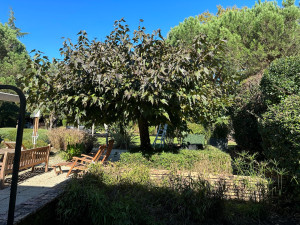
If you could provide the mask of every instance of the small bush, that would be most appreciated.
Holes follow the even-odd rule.
[[[63,127],[59,127],[61,128],[52,129],[52,130],[48,132],[48,135],[50,142],[54,148],[64,150],[62,151],[67,151],[67,148],[69,144],[71,146],[74,145],[83,143],[85,150],[85,152],[88,153],[92,150],[93,146],[94,141],[95,143],[95,138],[88,134],[82,131],[80,131],[73,129],[67,129]]]
[[[300,106],[300,96],[292,95],[277,105],[270,106],[267,112],[263,116],[260,122],[259,129],[263,139],[264,154],[270,159],[275,159],[279,162],[281,167],[288,169],[292,173],[296,173],[300,174]]]
[[[187,125],[188,129],[190,129],[190,131],[194,134],[205,134],[206,132],[206,130],[203,125],[195,123],[188,122]]]
[[[62,158],[66,160],[70,160],[75,156],[79,156],[83,153],[85,153],[85,148],[83,143],[78,144],[77,142],[75,145],[69,145],[67,146],[67,150],[64,152],[62,152]]]
[[[213,138],[220,139],[226,139],[230,131],[229,126],[229,124],[225,123],[218,123],[214,125],[211,137]]]
[[[125,125],[125,124],[120,123],[118,124],[114,124],[114,125],[110,127],[110,133],[115,142],[115,146],[116,148],[125,149],[129,149],[130,145],[132,145],[134,136],[133,135],[133,129],[129,125]]]

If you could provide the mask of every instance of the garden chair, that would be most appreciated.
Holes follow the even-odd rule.
[[[100,147],[98,151],[94,156],[82,154],[81,157],[73,157],[74,162],[66,166],[70,166],[70,169],[67,175],[67,177],[69,176],[72,171],[72,170],[76,169],[77,170],[86,170],[91,163],[94,163],[99,161],[102,156],[102,158],[100,162],[103,163],[108,159],[112,150],[114,142],[114,140],[110,140],[106,149],[106,145]]]
[[[72,162],[68,162],[60,163],[53,165],[52,166],[57,176],[60,173],[62,173],[61,166],[65,166],[70,167],[70,169],[67,175],[67,177],[69,176],[73,169],[81,170],[85,170],[87,169],[89,164],[97,162],[102,158],[101,161],[102,164],[109,156],[113,146],[114,141],[110,139],[109,144],[107,148],[106,145],[101,145],[98,150],[97,153],[93,154],[85,155],[87,154],[81,154],[81,157],[73,157],[73,161]],[[58,170],[60,171],[56,171],[56,168],[60,169]],[[105,151],[106,149],[106,153]]]

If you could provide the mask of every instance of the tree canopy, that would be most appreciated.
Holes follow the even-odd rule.
[[[189,44],[195,36],[201,33],[206,34],[209,40],[222,39],[227,39],[224,64],[229,64],[232,70],[224,70],[224,72],[237,72],[244,78],[256,74],[266,68],[275,59],[285,56],[291,56],[299,54],[300,50],[300,27],[299,23],[300,15],[300,8],[294,5],[294,1],[284,1],[283,7],[278,6],[276,2],[259,2],[255,4],[253,8],[245,8],[239,9],[235,7],[224,9],[218,6],[218,13],[215,15],[206,12],[196,17],[191,17],[170,30],[168,34],[168,39],[170,43],[175,44],[179,39]]]
[[[0,83],[7,84],[16,85],[16,81],[17,75],[21,73],[26,74],[27,62],[29,56],[24,45],[18,39],[18,37],[27,34],[21,32],[19,28],[16,27],[14,23],[15,19],[13,11],[11,9],[10,19],[9,17],[9,22],[4,24],[0,23]]]
[[[20,29],[16,27],[14,22],[15,20],[14,13],[11,9],[10,13],[10,17],[7,23],[4,24],[0,23],[0,84],[14,85],[18,85],[17,79],[17,75],[23,73],[21,74],[25,75],[27,70],[27,60],[29,60],[29,56],[24,45],[17,38],[24,35],[27,33],[22,33]],[[11,126],[15,126],[18,118],[18,106],[14,103],[4,102],[0,101],[0,110],[1,114],[0,125],[2,127]]]
[[[147,35],[144,27],[139,26],[131,39],[129,27],[123,19],[115,22],[115,28],[103,43],[95,40],[90,41],[84,31],[79,33],[78,41],[75,45],[70,41],[66,41],[61,49],[63,60],[50,63],[48,59],[37,52],[31,66],[35,69],[30,75],[21,77],[24,89],[30,103],[42,106],[53,102],[59,111],[71,119],[94,123],[109,123],[115,121],[137,121],[139,126],[142,150],[150,147],[148,128],[149,124],[154,125],[161,123],[168,123],[175,126],[181,123],[188,116],[210,120],[218,116],[219,108],[225,108],[228,103],[228,95],[232,87],[233,80],[232,76],[220,76],[220,61],[218,57],[213,57],[221,50],[223,42],[219,41],[212,46],[203,35],[193,41],[192,48],[185,48],[178,46],[173,46],[165,42],[159,30]],[[50,72],[51,65],[57,68]]]

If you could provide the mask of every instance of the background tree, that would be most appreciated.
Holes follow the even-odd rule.
[[[21,32],[21,29],[17,27],[16,28],[15,21],[16,19],[14,15],[14,12],[11,7],[10,12],[10,16],[7,23],[10,28],[16,31],[16,34],[18,38],[22,37],[28,34],[29,33],[23,32]]]
[[[190,30],[194,34],[203,33],[207,35],[209,40],[214,40],[219,38],[227,40],[224,64],[228,64],[244,78],[258,73],[267,67],[275,59],[285,56],[290,56],[299,54],[300,47],[300,28],[299,24],[300,14],[300,8],[294,5],[294,1],[285,1],[282,8],[278,6],[276,2],[269,2],[257,3],[251,8],[245,8],[239,9],[235,7],[224,9],[219,6],[218,12],[215,16],[211,16],[205,22],[197,21],[197,17],[187,19],[182,23],[171,29],[168,35],[169,42],[173,44],[180,40],[190,43],[191,39]],[[200,14],[199,18],[204,18]],[[233,72],[224,70],[224,72]]]
[[[28,60],[28,66],[30,73],[18,75],[18,81],[20,82],[24,92],[27,94],[27,110],[32,112],[37,109],[39,109],[49,129],[52,130],[54,120],[61,114],[57,111],[57,106],[54,97],[55,96],[56,86],[57,85],[55,74],[58,73],[58,62],[54,59],[51,63],[47,57],[41,57],[41,52],[37,51],[35,55],[32,60]],[[24,88],[24,83],[29,84]],[[31,63],[36,65],[31,65]]]
[[[210,45],[203,36],[196,39],[190,48],[170,45],[164,41],[159,31],[149,34],[145,33],[145,28],[140,26],[133,33],[133,38],[129,36],[130,31],[127,25],[123,25],[124,19],[115,23],[115,28],[104,42],[89,41],[85,32],[79,32],[78,43],[65,42],[61,52],[64,57],[62,61],[57,63],[58,71],[50,78],[47,74],[51,63],[47,60],[41,64],[43,58],[37,53],[32,65],[36,71],[23,79],[24,90],[28,96],[28,100],[32,101],[32,95],[39,99],[40,104],[50,103],[37,95],[39,90],[30,88],[36,85],[45,89],[45,94],[56,104],[60,111],[70,118],[87,122],[110,123],[116,121],[137,121],[139,127],[141,146],[143,150],[150,148],[150,143],[148,126],[163,123],[168,123],[175,126],[182,123],[185,117],[193,115],[198,118],[211,119],[217,114],[215,110],[226,106],[228,93],[232,86],[233,78],[220,75],[220,60],[214,55],[220,51],[220,44]]]
[[[0,24],[0,81],[4,84],[11,84],[16,85],[16,75],[22,73],[26,73],[26,68],[27,68],[26,64],[29,57],[25,47],[17,38],[16,31],[12,29],[6,24]]]
[[[4,24],[0,23],[0,84],[18,85],[17,79],[17,75],[21,73],[24,75],[27,73],[27,68],[26,64],[29,56],[24,45],[18,40],[18,36],[26,35],[19,30],[14,23],[15,19],[13,11],[11,9],[11,14],[8,23]],[[0,127],[15,126],[18,118],[18,114],[13,112],[18,112],[18,107],[15,103],[11,103],[5,102],[0,101],[0,108],[1,114]]]

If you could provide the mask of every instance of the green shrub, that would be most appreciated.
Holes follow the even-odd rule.
[[[133,133],[129,132],[122,134],[118,132],[115,132],[111,133],[111,135],[112,139],[113,138],[115,142],[115,146],[116,148],[125,149],[129,149],[130,145],[134,144],[133,143],[133,137],[134,139]]]
[[[225,139],[227,138],[230,131],[229,120],[229,118],[227,117],[220,117],[215,124],[213,124],[212,128],[212,132],[211,136],[212,138],[221,139]]]
[[[0,137],[2,140],[9,141],[16,141],[17,128],[0,128]],[[45,129],[39,129],[38,132],[39,138],[38,136],[36,147],[40,147],[48,145],[49,141],[48,136],[48,131]],[[32,135],[33,129],[24,129],[23,134],[23,145],[28,149],[33,147],[32,140]]]
[[[261,88],[265,101],[267,105],[277,104],[281,101],[285,99],[287,96],[295,94],[300,94],[300,56],[295,57],[291,57],[281,58],[276,60],[272,62],[269,68],[265,71],[260,84]]]
[[[63,127],[53,129],[47,133],[51,144],[54,148],[59,149],[66,151],[68,145],[83,144],[85,149],[85,152],[88,153],[92,150],[94,142],[95,142],[95,138],[88,134],[82,131],[79,131],[75,129],[67,129]]]
[[[286,168],[292,173],[296,172],[300,174],[300,116],[300,96],[296,95],[293,95],[288,97],[283,101],[277,105],[271,106],[261,119],[259,129],[263,139],[264,154],[270,159],[276,159],[280,164],[282,168]]]
[[[63,119],[62,122],[62,126],[65,127],[67,126],[67,119]]]
[[[70,160],[75,156],[79,156],[83,153],[87,153],[85,151],[85,147],[83,143],[77,143],[74,145],[75,144],[71,145],[68,145],[66,151],[64,152],[62,152],[62,158],[66,160]]]

